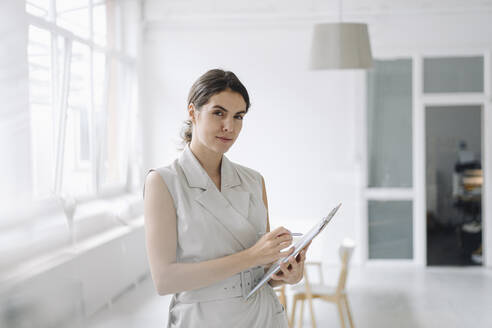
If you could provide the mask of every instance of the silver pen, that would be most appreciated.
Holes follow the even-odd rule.
[[[296,232],[292,233],[291,232],[291,236],[301,236],[304,234],[300,233],[294,233]],[[258,232],[258,235],[262,236],[263,235],[266,233]]]

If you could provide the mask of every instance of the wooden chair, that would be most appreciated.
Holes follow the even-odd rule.
[[[295,315],[297,302],[300,301],[300,314],[298,323],[298,327],[302,327],[304,305],[304,301],[307,300],[311,316],[312,327],[316,328],[316,324],[314,314],[312,302],[313,299],[321,299],[326,301],[335,303],[337,306],[341,323],[341,327],[345,328],[344,307],[346,311],[350,327],[354,327],[345,287],[348,273],[348,265],[355,246],[353,241],[349,239],[345,239],[339,249],[339,254],[341,259],[342,265],[341,271],[339,275],[337,287],[326,286],[323,281],[322,267],[320,262],[305,262],[305,266],[318,266],[319,278],[319,284],[310,283],[306,270],[304,270],[304,283],[292,286],[293,295],[292,310],[289,322],[289,327],[294,327],[295,323]]]

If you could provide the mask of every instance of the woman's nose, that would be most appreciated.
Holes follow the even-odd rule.
[[[233,125],[234,125],[232,121],[228,120],[225,120],[224,124],[223,125],[223,130],[228,132],[232,132],[233,130]]]

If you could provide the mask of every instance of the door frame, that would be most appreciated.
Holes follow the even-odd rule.
[[[416,143],[414,147],[417,163],[414,163],[414,173],[416,193],[414,208],[415,212],[414,218],[416,225],[415,237],[417,244],[415,255],[419,255],[418,263],[422,265],[427,266],[426,191],[425,124],[425,110],[429,106],[475,105],[481,107],[482,130],[481,136],[482,156],[482,167],[484,171],[484,181],[482,189],[482,223],[483,267],[492,267],[492,252],[488,251],[492,244],[492,206],[492,181],[491,177],[492,169],[492,139],[491,86],[491,50],[475,51],[454,51],[438,51],[423,53],[414,58],[416,72],[415,79],[419,82],[415,92],[416,100],[414,107],[416,117],[414,129]],[[440,57],[457,57],[460,56],[482,56],[484,60],[484,92],[478,93],[424,94],[422,86],[423,76],[423,58]]]
[[[412,153],[413,187],[402,189],[380,188],[368,188],[367,143],[367,86],[365,81],[362,98],[366,99],[362,119],[361,134],[362,164],[362,175],[363,186],[361,194],[362,204],[360,229],[361,243],[361,261],[363,265],[417,266],[422,267],[427,267],[426,190],[425,142],[425,110],[428,105],[479,105],[482,109],[482,167],[484,171],[484,180],[482,192],[482,221],[483,267],[492,267],[492,250],[488,251],[492,246],[492,92],[491,88],[492,76],[492,49],[432,49],[409,54],[404,52],[400,53],[390,50],[386,51],[384,56],[379,55],[375,58],[380,60],[399,59],[412,59]],[[368,258],[369,226],[367,209],[369,200],[413,200],[413,259],[407,260],[376,260]],[[434,57],[462,57],[465,56],[482,56],[484,60],[484,91],[480,93],[463,93],[423,94],[423,59]]]

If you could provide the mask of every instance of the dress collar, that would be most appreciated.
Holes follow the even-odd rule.
[[[179,158],[179,162],[183,170],[190,187],[196,187],[204,189],[208,189],[209,187],[214,185],[213,182],[196,157],[191,150],[189,144],[186,144],[185,148]],[[223,154],[221,164],[221,190],[231,188],[240,185],[241,181],[236,169],[231,161]]]
[[[210,213],[215,220],[238,241],[238,251],[242,249],[246,249],[254,245],[258,238],[256,229],[249,219],[249,211],[251,195],[249,191],[238,188],[231,188],[242,184],[235,165],[231,162],[223,154],[221,162],[221,188],[220,192],[190,149],[189,145],[187,145],[179,158],[179,163],[182,168],[189,186],[196,188],[202,188],[202,190],[195,193],[195,199],[206,210]]]

